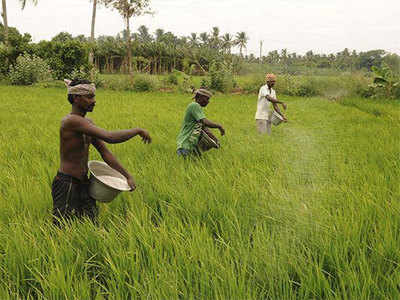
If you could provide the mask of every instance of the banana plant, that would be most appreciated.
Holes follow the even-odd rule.
[[[383,64],[383,66],[379,68],[375,66],[371,68],[374,73],[374,78],[372,86],[373,88],[383,90],[386,97],[391,98],[395,95],[394,90],[398,87],[400,87],[400,83],[399,78],[390,68],[387,64]]]

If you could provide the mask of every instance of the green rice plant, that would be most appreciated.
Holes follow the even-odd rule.
[[[322,98],[281,97],[288,103],[288,123],[273,128],[271,136],[260,136],[256,133],[254,115],[256,103],[255,95],[215,95],[205,110],[207,117],[224,125],[227,135],[220,138],[221,149],[208,151],[198,160],[184,160],[177,157],[175,139],[191,96],[175,93],[136,93],[101,89],[97,91],[95,111],[88,116],[98,125],[111,130],[139,126],[148,129],[153,138],[152,144],[144,145],[137,139],[108,147],[134,176],[138,187],[135,192],[121,194],[110,204],[99,204],[100,214],[98,227],[87,221],[77,221],[60,230],[51,225],[51,183],[59,165],[59,121],[71,110],[63,89],[55,88],[0,86],[0,177],[0,299],[370,299],[399,299],[400,230],[399,171],[400,110],[397,102],[347,98],[335,102]],[[101,159],[97,152],[91,148],[90,159]]]

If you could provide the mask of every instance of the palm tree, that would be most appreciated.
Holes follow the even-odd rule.
[[[141,42],[151,42],[153,38],[152,39],[152,35],[149,33],[149,29],[144,25],[141,25],[138,29],[138,37]]]
[[[130,19],[135,16],[153,13],[149,9],[150,4],[150,0],[103,0],[106,5],[110,5],[120,13],[124,20],[126,24],[127,40],[126,39],[128,62],[127,60],[128,69],[128,73],[132,74],[131,73],[132,47],[131,43],[130,24]]]
[[[240,56],[243,57],[242,50],[244,48],[246,48],[247,43],[249,39],[249,38],[245,32],[239,32],[236,34],[236,38],[235,43],[238,47],[239,45],[240,52]]]
[[[161,42],[163,39],[165,32],[163,29],[159,28],[160,29],[156,29],[155,34],[156,43],[157,42]]]
[[[22,9],[24,9],[26,5],[27,1],[28,0],[20,0],[22,7]],[[32,2],[35,6],[37,4],[37,0],[30,0],[30,2]]]
[[[8,28],[7,13],[6,4],[6,0],[2,0],[2,13],[1,15],[3,19],[4,31],[4,43],[7,48],[8,46]]]
[[[197,33],[191,33],[189,37],[189,43],[191,47],[194,47],[198,45],[198,40]]]
[[[2,11],[1,15],[3,19],[4,31],[4,43],[7,48],[8,46],[8,22],[7,15],[6,0],[2,0]],[[24,9],[27,2],[27,0],[18,0],[21,2],[22,8],[23,9]],[[37,4],[37,0],[28,0],[30,1],[34,4],[36,5]]]
[[[207,32],[204,32],[200,33],[200,39],[203,45],[207,45],[209,41],[209,36]]]
[[[231,54],[231,48],[233,44],[233,36],[229,33],[227,33],[222,36],[222,46],[227,52],[227,53]]]
[[[218,27],[213,27],[212,30],[211,37],[210,39],[212,48],[218,49],[219,47],[220,42],[219,35],[220,31]]]
[[[94,51],[93,49],[95,41],[95,24],[96,14],[97,4],[97,0],[93,0],[92,16],[91,25],[91,32],[90,41],[92,45],[91,45],[89,53],[89,63],[94,64]]]

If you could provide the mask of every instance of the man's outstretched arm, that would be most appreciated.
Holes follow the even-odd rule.
[[[149,134],[146,130],[140,128],[126,129],[127,130],[109,131],[105,130],[96,126],[91,122],[87,119],[79,116],[71,116],[64,124],[65,128],[76,131],[95,138],[100,139],[106,142],[111,144],[124,142],[132,138],[137,135],[141,136],[144,143],[151,143],[151,138]]]
[[[207,127],[211,128],[215,128],[219,129],[220,132],[222,136],[225,134],[225,131],[222,125],[215,123],[205,118],[204,118],[199,121],[203,122],[201,123]]]
[[[281,104],[286,111],[287,106],[283,101],[279,101],[279,100],[269,95],[264,96],[266,97],[266,99],[274,104]]]

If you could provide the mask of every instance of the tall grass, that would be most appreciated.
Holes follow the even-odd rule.
[[[226,137],[221,138],[222,148],[205,154],[201,160],[185,161],[175,155],[175,141],[189,97],[175,94],[98,91],[96,111],[89,116],[100,126],[111,130],[140,126],[148,129],[153,137],[152,145],[144,145],[137,139],[108,147],[135,176],[138,188],[135,192],[122,194],[110,204],[100,204],[100,225],[95,226],[88,222],[74,223],[63,231],[52,227],[50,183],[59,165],[59,122],[70,108],[63,90],[0,86],[0,175],[0,299],[395,299],[399,298],[400,229],[399,152],[399,105],[354,99],[332,102],[322,98],[305,99],[287,98],[289,123],[273,128],[272,136],[257,136],[254,122],[255,96],[215,96],[206,110],[207,117],[222,123],[227,131]],[[99,159],[99,155],[93,150],[90,159]]]

